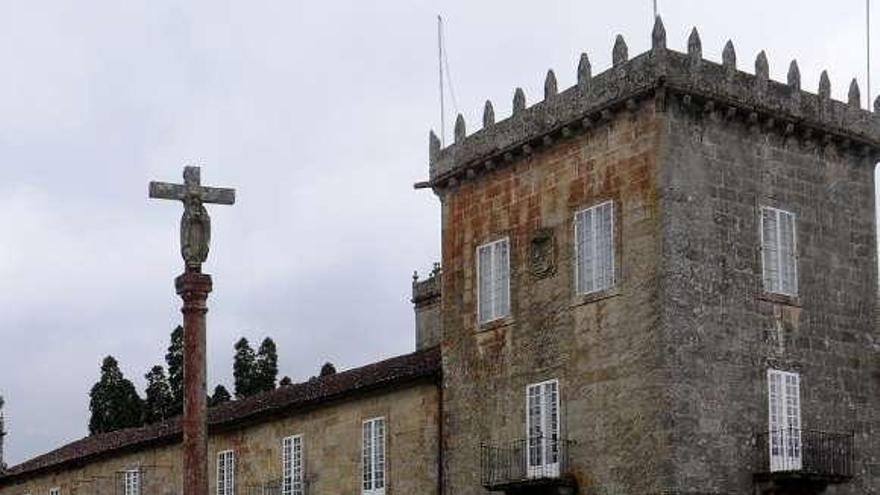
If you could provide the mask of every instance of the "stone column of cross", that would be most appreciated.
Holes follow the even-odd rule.
[[[213,288],[211,276],[201,273],[201,265],[207,258],[210,240],[210,218],[203,204],[207,203],[232,205],[235,201],[235,189],[207,187],[200,184],[200,169],[196,167],[184,167],[184,184],[150,182],[149,193],[150,198],[177,200],[184,203],[184,212],[181,221],[181,254],[185,263],[185,272],[175,279],[176,292],[183,300],[182,308],[184,333],[184,409],[182,425],[183,433],[183,495],[208,495],[206,353],[206,329],[207,297]]]

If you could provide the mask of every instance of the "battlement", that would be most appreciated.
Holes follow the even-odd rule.
[[[850,84],[847,103],[830,98],[830,81],[826,71],[822,73],[817,94],[802,90],[800,72],[796,61],[791,61],[786,83],[769,79],[769,63],[763,50],[756,58],[754,75],[738,70],[734,46],[729,40],[725,46],[720,64],[703,58],[700,37],[695,27],[688,40],[686,53],[668,49],[663,21],[657,17],[652,34],[652,49],[631,59],[623,36],[618,35],[613,48],[612,67],[594,77],[588,56],[582,53],[577,70],[577,84],[559,93],[553,70],[547,73],[542,101],[527,108],[522,88],[515,89],[512,116],[496,123],[492,101],[486,101],[481,129],[468,136],[464,119],[459,113],[455,123],[454,142],[444,149],[432,130],[429,136],[429,181],[416,184],[417,187],[447,188],[520,157],[530,155],[538,148],[610,121],[616,112],[635,110],[640,102],[650,97],[664,105],[671,100],[703,113],[716,113],[728,121],[760,126],[766,131],[837,146],[872,159],[880,158],[880,95],[873,103],[873,112],[862,109],[860,90],[855,78]]]

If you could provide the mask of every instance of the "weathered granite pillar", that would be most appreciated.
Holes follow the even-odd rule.
[[[189,269],[175,279],[177,293],[183,301],[182,312],[184,325],[184,388],[183,392],[184,406],[182,426],[183,434],[183,495],[208,495],[207,422],[206,355],[206,328],[207,298],[212,289],[212,278],[208,275]]]

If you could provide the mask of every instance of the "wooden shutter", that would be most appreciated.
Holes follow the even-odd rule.
[[[779,282],[779,249],[778,226],[778,219],[777,210],[765,206],[762,210],[762,250],[764,289],[768,292],[776,293],[780,291]]]
[[[796,246],[795,215],[792,213],[778,210],[779,242],[780,278],[780,292],[793,296],[797,294]]]
[[[493,314],[493,318],[499,318],[509,313],[509,250],[508,241],[505,239],[495,243],[493,253],[494,291],[493,303],[494,301]]]
[[[594,221],[596,233],[596,251],[595,255],[596,265],[595,273],[596,277],[595,290],[602,290],[611,287],[614,282],[614,267],[613,218],[613,203],[609,201],[596,207],[596,212]]]
[[[485,245],[478,248],[478,286],[479,322],[485,322],[490,321],[493,317],[492,311],[494,304],[494,292],[492,289],[493,276],[492,249],[492,245]]]
[[[614,285],[614,235],[613,202],[609,201],[578,212],[575,217],[576,289],[578,293],[585,294],[606,289]]]
[[[509,239],[503,239],[481,246],[477,248],[478,308],[478,317],[481,324],[505,316],[509,313]]]
[[[796,296],[798,292],[797,265],[796,217],[793,213],[769,207],[762,207],[761,231],[762,239],[762,257],[764,288],[767,292]]]
[[[594,291],[593,252],[593,210],[589,209],[579,212],[576,216],[576,250],[577,260],[576,264],[577,274],[577,289],[578,293],[588,293]]]

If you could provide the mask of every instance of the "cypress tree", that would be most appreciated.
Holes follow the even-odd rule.
[[[262,341],[257,354],[255,370],[255,381],[253,393],[275,390],[278,371],[278,361],[276,345],[272,339],[268,337]]]
[[[169,415],[172,416],[182,414],[183,408],[183,332],[183,327],[178,325],[171,333],[169,346],[165,358],[168,371],[168,382],[170,391],[171,401],[169,408]]]
[[[335,366],[330,362],[326,362],[321,368],[320,372],[320,376],[322,377],[335,374],[337,373]]]
[[[90,407],[91,415],[89,423],[89,430],[91,434],[107,432],[129,427],[140,426],[142,422],[143,403],[131,381],[127,380],[119,369],[117,360],[111,356],[106,356],[102,362],[100,379],[92,388],[90,392]]]
[[[144,423],[149,424],[154,423],[171,417],[172,397],[168,381],[162,366],[156,364],[145,376],[147,383],[145,394],[144,409]]]
[[[211,407],[227,402],[231,400],[231,396],[227,389],[222,385],[217,385],[215,388],[213,393],[209,399],[208,402],[209,407]]]
[[[234,346],[235,350],[233,369],[235,396],[240,399],[254,394],[254,390],[256,358],[253,349],[251,348],[247,339],[242,337]]]

